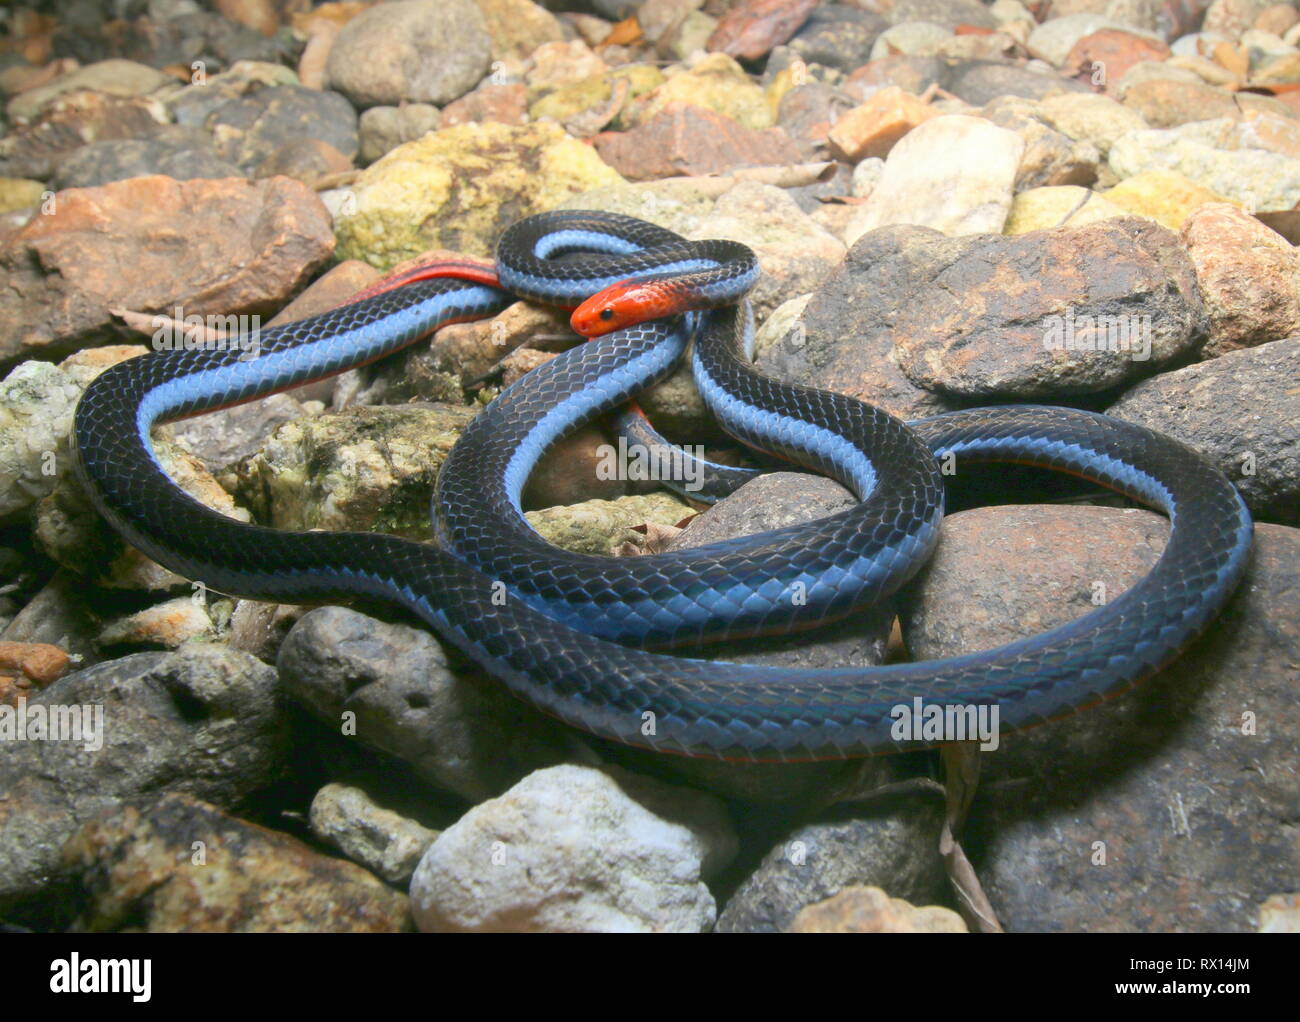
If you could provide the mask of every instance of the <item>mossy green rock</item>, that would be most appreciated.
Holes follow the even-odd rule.
[[[1002,233],[1013,236],[1036,230],[1067,226],[1076,227],[1110,217],[1130,215],[1127,211],[1110,202],[1095,192],[1079,186],[1048,186],[1026,190],[1015,196]]]
[[[26,209],[40,204],[45,187],[40,181],[18,178],[0,177],[0,214]]]
[[[573,552],[608,555],[623,542],[635,542],[641,537],[633,531],[634,527],[649,523],[671,526],[694,513],[688,505],[674,494],[660,492],[644,495],[627,496],[611,500],[594,499],[574,504],[527,512],[525,516],[532,527],[547,541],[557,546]]]
[[[683,103],[708,108],[753,130],[762,130],[773,126],[773,116],[763,89],[751,79],[734,59],[722,53],[714,53],[701,60],[691,69],[674,75],[636,102],[628,119],[630,126],[647,122],[671,103]]]
[[[562,122],[579,113],[599,106],[609,101],[617,81],[624,79],[628,82],[628,99],[639,97],[662,85],[666,80],[662,72],[650,65],[633,64],[587,78],[549,93],[532,103],[528,111],[534,120],[549,119]],[[610,126],[617,131],[626,128],[619,115]]]
[[[572,196],[595,187],[622,182],[622,176],[602,161],[593,148],[569,137],[556,123],[544,122],[518,126],[489,122],[463,124],[432,133],[396,148],[361,174],[335,223],[339,259],[358,258],[383,269],[435,247],[488,257],[500,233],[517,219],[555,207]]]

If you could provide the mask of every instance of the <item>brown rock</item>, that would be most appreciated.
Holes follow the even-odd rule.
[[[88,903],[75,929],[100,933],[128,928],[154,932],[391,932],[411,929],[408,899],[359,866],[314,851],[294,838],[224,814],[214,806],[183,796],[169,794],[154,804],[129,805],[84,825],[64,848],[64,861]]]
[[[186,315],[235,315],[268,313],[286,301],[333,252],[334,240],[329,214],[314,193],[301,183],[282,176],[259,181],[228,179],[177,181],[163,176],[129,179],[94,188],[66,190],[54,196],[51,213],[35,217],[10,237],[0,252],[0,266],[8,275],[8,286],[0,296],[0,361],[21,357],[56,357],[89,343],[101,343],[111,338],[112,309],[171,314],[180,305]]]
[[[1191,122],[1226,117],[1238,117],[1239,111],[1230,92],[1199,82],[1192,82],[1173,79],[1149,79],[1130,86],[1124,93],[1123,104],[1142,115],[1153,128],[1170,128]]]
[[[322,140],[304,137],[291,140],[278,148],[257,166],[254,176],[260,178],[283,176],[293,178],[313,188],[321,181],[353,169],[351,160],[332,145]]]
[[[804,23],[817,5],[818,0],[742,0],[725,14],[707,41],[706,48],[709,52],[723,52],[738,59],[756,60],[764,56],[774,47],[789,41]]]
[[[905,900],[890,897],[878,887],[850,886],[829,899],[803,908],[787,930],[793,933],[964,933],[968,931],[960,916],[950,909],[939,906],[915,907]]]
[[[1300,11],[1297,11],[1295,5],[1290,3],[1277,3],[1267,7],[1258,14],[1254,23],[1254,27],[1262,31],[1270,32],[1282,37],[1291,27],[1300,22]]]
[[[706,108],[673,103],[644,124],[627,132],[605,132],[595,137],[594,144],[602,159],[629,180],[648,180],[681,175],[685,176],[723,173],[737,168],[795,163],[801,159],[800,153],[780,128],[758,131],[744,127],[733,120]]]
[[[1003,395],[1022,398],[1098,391],[1148,374],[1160,363],[1201,343],[1207,322],[1191,261],[1174,233],[1156,224],[1134,218],[1112,218],[1077,227],[1032,232],[1012,237],[984,235],[929,241],[914,257],[934,275],[916,275],[892,325],[896,358],[904,374],[920,387],[968,397]]]
[[[267,36],[273,36],[279,27],[280,17],[276,5],[270,0],[214,0],[214,6],[219,14],[230,20],[253,29]]]
[[[1162,62],[1170,56],[1171,50],[1164,43],[1117,29],[1103,29],[1079,39],[1069,52],[1064,66],[1066,75],[1087,82],[1096,82],[1105,90],[1116,86],[1131,67],[1145,61]]]
[[[828,137],[833,153],[852,164],[869,157],[884,157],[900,138],[919,124],[940,113],[923,101],[894,85],[881,90],[862,105],[848,112],[831,129]]]
[[[53,102],[32,122],[9,132],[0,142],[0,175],[47,180],[65,157],[90,142],[136,138],[149,135],[167,120],[167,114],[159,102],[147,97],[120,97],[88,91],[67,93]]]
[[[832,126],[856,105],[853,97],[822,82],[814,81],[792,88],[782,96],[778,108],[777,123],[800,150],[806,160],[823,159],[828,136]]]
[[[469,122],[493,121],[513,125],[523,124],[527,115],[527,89],[522,83],[504,84],[489,83],[454,101],[442,109],[440,125],[446,127]]]
[[[1210,336],[1202,351],[1203,357],[1214,357],[1233,350],[1283,338],[1300,330],[1300,258],[1291,244],[1260,221],[1232,204],[1215,202],[1202,205],[1189,216],[1182,229],[1182,237],[1196,267],[1197,278],[1210,318]]]

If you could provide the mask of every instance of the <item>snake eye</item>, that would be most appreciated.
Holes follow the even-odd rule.
[[[600,315],[601,320],[606,321],[611,321],[614,317],[614,309],[608,307],[601,310]]]

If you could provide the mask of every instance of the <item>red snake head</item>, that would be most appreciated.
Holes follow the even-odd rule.
[[[578,333],[590,339],[649,320],[677,314],[685,310],[682,303],[683,296],[672,281],[621,281],[602,290],[585,301],[571,314],[571,326]]]

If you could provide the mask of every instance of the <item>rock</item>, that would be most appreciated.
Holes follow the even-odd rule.
[[[827,138],[832,126],[856,105],[855,100],[843,91],[819,82],[810,82],[791,89],[782,96],[777,109],[777,123],[800,150],[802,159],[810,161],[825,159]]]
[[[1015,188],[1017,192],[1037,187],[1074,185],[1090,185],[1096,180],[1101,157],[1097,148],[1088,142],[1078,142],[1050,127],[1040,115],[1036,103],[1019,97],[1009,96],[987,104],[981,113],[984,118],[999,126],[1018,133],[1025,144],[1016,176]]]
[[[64,570],[56,570],[49,580],[13,617],[0,632],[0,640],[23,644],[53,644],[65,652],[81,668],[92,666],[103,659],[94,643],[99,623],[88,604],[86,586],[80,578]]]
[[[1018,135],[976,117],[942,116],[924,122],[892,148],[878,186],[850,222],[845,236],[850,245],[867,233],[884,225],[908,223],[935,228],[953,236],[1002,230],[1010,205],[1014,180],[1025,147]]]
[[[1205,339],[1206,317],[1190,259],[1172,232],[1143,220],[1106,219],[1085,226],[1013,237],[989,236],[931,241],[926,254],[936,272],[916,286],[892,327],[899,368],[918,386],[971,398],[1001,395],[1018,399],[1099,391],[1150,373],[1155,365],[1195,348]]]
[[[321,788],[312,801],[310,816],[312,831],[317,837],[337,848],[351,859],[390,883],[400,886],[407,885],[420,859],[439,832],[379,804],[362,788],[340,783],[330,783]]]
[[[945,62],[933,57],[917,57],[900,54],[873,60],[853,71],[844,82],[844,90],[862,102],[869,98],[877,88],[896,85],[908,92],[919,96],[933,85],[943,86],[947,84],[952,70]]]
[[[856,197],[867,197],[878,185],[884,170],[884,160],[880,158],[867,158],[855,166],[852,178],[852,194]]]
[[[625,496],[614,499],[590,499],[572,504],[547,507],[525,513],[529,524],[547,541],[565,550],[608,556],[623,544],[638,544],[641,538],[632,530],[650,523],[672,527],[693,514],[690,506],[676,496],[665,492],[657,492],[652,494]]]
[[[981,106],[1008,95],[1035,100],[1040,100],[1064,93],[1088,91],[1086,85],[1065,77],[1000,62],[984,60],[969,60],[950,69],[947,78],[946,90],[970,105]]]
[[[259,520],[278,529],[368,530],[421,538],[430,537],[429,496],[446,454],[474,413],[472,409],[448,405],[360,407],[337,413],[293,420],[276,429],[254,456],[238,466],[239,487],[257,507]]]
[[[143,139],[115,139],[90,143],[74,151],[55,168],[50,182],[53,189],[94,187],[134,177],[162,175],[178,180],[242,177],[244,172],[220,155],[205,135],[197,130],[177,127],[174,131],[163,130]]]
[[[547,43],[535,48],[531,58],[531,68],[526,72],[525,79],[530,103],[555,90],[608,72],[611,68],[592,49],[580,40]]]
[[[167,795],[154,804],[143,802],[114,809],[82,827],[64,850],[64,864],[75,875],[77,894],[87,902],[74,928],[83,932],[117,931],[127,928],[153,932],[396,932],[411,928],[407,896],[390,889],[360,867],[319,854],[290,836],[223,814],[216,806],[178,795]]]
[[[726,172],[737,168],[797,163],[802,157],[782,130],[752,131],[721,115],[702,107],[675,105],[664,109],[654,118],[631,131],[602,133],[594,139],[595,148],[603,160],[628,180],[649,180],[677,175],[703,175]]]
[[[1048,230],[1065,226],[1080,227],[1103,219],[1126,216],[1128,212],[1087,188],[1074,186],[1032,188],[1015,196],[1003,233],[1012,236],[1039,230]]]
[[[918,908],[901,899],[890,897],[878,887],[864,886],[850,886],[831,898],[802,909],[789,927],[790,933],[967,933],[967,927],[958,914],[950,909],[933,905]]]
[[[29,210],[40,204],[45,188],[44,184],[39,181],[20,178],[0,178],[0,213],[8,213],[16,211]]]
[[[1203,25],[1205,32],[1216,32],[1233,39],[1237,38],[1250,27],[1268,5],[1268,0],[1214,0],[1206,11]]]
[[[1293,894],[1272,895],[1259,907],[1259,933],[1293,933],[1300,932],[1300,896]]]
[[[230,102],[267,90],[300,85],[298,77],[292,70],[277,63],[267,63],[256,61],[241,61],[227,71],[207,77],[164,97],[165,106],[177,124],[189,127],[203,127],[216,111]]]
[[[274,35],[280,24],[279,14],[271,0],[215,0],[214,6],[223,17],[254,29],[267,36]]]
[[[749,60],[758,60],[776,46],[788,42],[801,27],[818,4],[818,0],[743,0],[729,8],[705,44],[709,52],[721,52],[733,57]]]
[[[1243,147],[1223,148],[1224,143],[1232,144],[1231,134],[1237,130],[1234,122],[1223,119],[1186,125],[1175,129],[1132,132],[1117,140],[1110,153],[1109,165],[1121,179],[1156,169],[1177,171],[1220,196],[1262,210],[1289,209],[1300,201],[1300,160],[1257,148]]]
[[[353,211],[340,217],[336,226],[341,258],[359,258],[385,269],[431,248],[450,248],[466,254],[490,256],[501,232],[518,218],[553,208],[572,196],[591,188],[620,181],[618,173],[603,163],[592,149],[568,137],[557,125],[544,123],[516,127],[486,122],[445,128],[393,150],[366,170],[352,187]]]
[[[939,48],[952,38],[952,30],[941,25],[926,21],[900,22],[881,33],[874,42],[870,56],[874,60],[898,54],[920,56],[934,56]]]
[[[348,101],[336,93],[305,88],[298,85],[282,85],[277,87],[254,89],[217,107],[205,120],[204,125],[212,133],[218,148],[224,158],[250,173],[287,143],[298,140],[315,140],[329,144],[349,161],[358,154],[357,116]]]
[[[352,160],[327,142],[310,138],[297,138],[286,143],[263,159],[253,170],[253,176],[260,178],[283,176],[294,178],[313,188],[318,188],[342,175],[350,173],[353,169]]]
[[[883,89],[862,105],[850,111],[834,124],[828,136],[833,153],[839,158],[855,164],[867,157],[885,157],[897,141],[920,124],[938,115],[937,111],[924,102],[895,86]]]
[[[532,103],[527,112],[534,119],[547,119],[560,122],[573,134],[584,137],[593,135],[604,127],[625,128],[630,124],[627,114],[632,100],[649,92],[666,81],[663,75],[655,66],[641,64],[629,64],[553,89]]]
[[[235,179],[182,181],[155,176],[60,192],[52,199],[51,214],[36,217],[7,239],[0,251],[0,264],[9,275],[9,286],[0,297],[0,362],[37,353],[47,359],[111,337],[112,308],[169,315],[180,305],[186,316],[260,314],[285,301],[329,256],[334,246],[325,209],[313,193],[300,183],[284,177],[252,182]],[[159,237],[182,239],[188,256],[178,260],[172,247],[158,244]]]
[[[963,26],[978,28],[995,28],[998,22],[980,0],[895,0],[888,12],[889,19],[894,24],[926,21],[939,24],[951,29]]]
[[[1148,125],[1141,114],[1117,102],[1109,97],[1090,93],[1072,93],[1044,98],[1039,105],[1040,115],[1053,127],[1075,140],[1090,142],[1096,146],[1102,157],[1107,156],[1114,142],[1128,132],[1146,129]]]
[[[1071,51],[1079,40],[1104,29],[1124,29],[1123,25],[1101,14],[1091,13],[1076,13],[1058,17],[1053,17],[1036,27],[1028,38],[1027,48],[1031,54],[1057,67],[1066,67]]]
[[[1300,21],[1300,13],[1291,3],[1274,3],[1263,9],[1257,16],[1253,24],[1255,28],[1281,36]]]
[[[467,93],[489,69],[492,42],[483,13],[473,0],[397,0],[370,8],[348,22],[339,33],[330,51],[326,73],[331,87],[340,92],[359,108],[381,105],[396,105],[405,101],[444,104]]]
[[[186,595],[128,614],[110,618],[98,635],[97,642],[103,649],[176,649],[191,640],[211,640],[218,636],[218,628],[207,608]]]
[[[526,87],[521,83],[494,84],[489,80],[470,93],[444,107],[441,116],[441,127],[449,127],[465,123],[491,121],[512,125],[523,124],[528,118],[527,95]]]
[[[1187,219],[1195,210],[1208,203],[1220,204],[1223,200],[1219,195],[1175,171],[1151,170],[1127,179],[1102,194],[1106,201],[1134,215],[1150,218],[1174,230],[1180,230]]]
[[[1259,517],[1296,525],[1300,518],[1300,443],[1294,426],[1300,411],[1300,391],[1283,383],[1294,378],[1295,363],[1300,354],[1300,338],[1292,337],[1225,354],[1198,364],[1152,378],[1124,393],[1107,411],[1115,417],[1138,423],[1186,442],[1208,456],[1237,486],[1249,507]]]
[[[806,63],[830,67],[848,73],[861,66],[869,60],[873,44],[889,23],[882,15],[844,4],[834,3],[821,5],[813,9],[808,19],[791,40],[788,46]]]
[[[26,90],[9,101],[6,111],[11,120],[28,121],[37,117],[54,101],[67,93],[84,90],[122,97],[144,96],[176,81],[171,76],[147,66],[127,60],[106,60],[78,68],[56,79],[51,83]]]
[[[1290,243],[1256,219],[1231,204],[1209,203],[1198,208],[1186,219],[1182,236],[1196,267],[1198,280],[1210,317],[1210,336],[1201,352],[1204,357],[1214,357],[1226,352],[1300,333],[1300,258]]]
[[[1224,90],[1202,83],[1187,82],[1169,79],[1153,79],[1133,85],[1124,92],[1124,105],[1138,113],[1153,128],[1161,129],[1175,127],[1189,122],[1217,118],[1237,116],[1239,112],[1231,94]]]
[[[698,62],[688,70],[678,73],[630,104],[629,126],[648,121],[670,104],[679,102],[706,107],[753,130],[764,130],[773,124],[773,116],[762,89],[749,78],[735,60],[722,53],[713,53]]]
[[[943,816],[942,800],[936,791],[919,795],[887,797],[858,806],[844,806],[827,812],[820,819],[797,826],[770,849],[756,869],[740,884],[719,915],[717,932],[783,932],[793,924],[800,911],[855,886],[871,886],[897,892],[897,896],[913,902],[933,902],[945,888],[944,872],[937,848]]]
[[[418,776],[438,788],[476,803],[497,794],[531,771],[565,759],[567,732],[511,695],[504,685],[479,673],[449,666],[445,648],[429,632],[406,625],[385,623],[344,608],[328,607],[310,611],[294,626],[278,652],[280,679],[288,693],[324,722],[338,727],[343,735],[409,764]]]
[[[84,741],[5,741],[0,749],[0,911],[49,895],[49,885],[64,875],[59,850],[83,822],[133,796],[179,792],[230,806],[279,777],[288,747],[288,726],[273,670],[252,657],[209,644],[193,644],[173,653],[139,653],[67,675],[28,699],[28,718],[36,706],[100,707],[83,719],[96,730],[83,732]]]
[[[1102,86],[1119,82],[1131,67],[1144,61],[1160,62],[1170,57],[1170,49],[1162,40],[1146,38],[1125,29],[1105,28],[1082,37],[1074,44],[1066,58],[1064,73],[1080,80]]]
[[[612,769],[560,766],[533,773],[501,796],[472,809],[430,845],[411,882],[411,896],[418,926],[424,931],[700,932],[715,921],[715,901],[704,881],[725,866],[736,852],[736,839],[721,804],[709,796]]]
[[[156,99],[144,97],[116,97],[79,90],[59,98],[37,119],[0,138],[0,174],[44,180],[50,178],[63,161],[89,143],[113,139],[132,139],[148,135],[158,130],[167,117],[166,109]]]
[[[388,106],[375,106],[363,112],[359,121],[360,160],[364,164],[372,163],[402,144],[419,139],[429,132],[437,130],[440,125],[440,115],[438,109],[430,104],[410,103],[398,107]]]
[[[474,0],[483,16],[486,29],[491,40],[491,57],[492,61],[519,60],[527,58],[537,46],[545,43],[563,41],[564,33],[559,20],[544,7],[529,0]]]
[[[776,378],[854,396],[906,420],[950,411],[954,406],[941,396],[918,388],[899,369],[893,353],[893,324],[903,313],[902,304],[914,300],[916,289],[933,280],[937,269],[923,257],[936,233],[923,228],[895,227],[878,229],[851,248],[847,259],[813,295],[801,316],[777,340],[768,342],[756,359],[758,368]]]
[[[1293,599],[1300,533],[1279,526],[1257,525],[1251,567],[1236,596],[1205,637],[1174,665],[1132,693],[1070,718],[1013,737],[983,765],[978,806],[967,828],[968,847],[983,849],[974,866],[1004,926],[1011,931],[1243,932],[1254,928],[1255,906],[1271,894],[1291,887],[1299,864],[1287,822],[1300,794],[1290,764],[1297,719],[1293,672],[1284,667],[1299,655]],[[1069,530],[1070,542],[1091,552],[1133,550],[1148,565],[1156,559],[1166,524],[1157,515],[1092,508],[1085,528]],[[1022,599],[1043,617],[1021,624],[1003,602],[984,628],[929,651],[943,655],[985,649],[1075,615],[1078,608],[1044,593]],[[982,574],[991,591],[1001,576],[1004,594],[1025,588],[1024,561],[1008,556],[1004,572],[989,566],[989,545],[978,542],[978,568],[953,566],[963,606],[968,606],[971,571]],[[1047,535],[1039,521],[1014,531],[1014,536]],[[1140,518],[1149,523],[1142,541],[1126,523]],[[946,551],[956,516],[948,521],[939,557]],[[1065,509],[1038,509],[1054,519]]]

